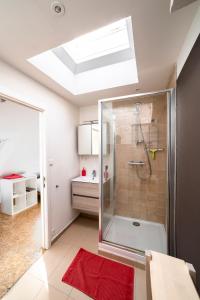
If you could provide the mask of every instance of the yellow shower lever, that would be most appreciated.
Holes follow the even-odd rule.
[[[156,152],[159,150],[156,148],[152,149],[154,148],[150,149],[149,150],[151,154],[152,159],[155,160],[156,154]]]

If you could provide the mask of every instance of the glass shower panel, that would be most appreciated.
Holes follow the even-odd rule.
[[[103,240],[121,246],[142,252],[149,249],[165,253],[167,253],[167,226],[166,222],[167,218],[168,197],[167,184],[167,159],[168,155],[167,134],[167,130],[168,126],[167,121],[167,93],[137,97],[130,99],[116,100],[109,102],[102,102],[102,121],[109,124],[110,136],[108,140],[110,149],[109,154],[103,157],[103,162],[102,167],[104,170],[103,175],[106,172],[105,167],[107,164],[109,172],[109,178],[107,182],[109,189],[103,188],[103,208],[102,212],[103,232]],[[104,126],[101,131],[104,132]]]
[[[101,127],[101,133],[102,143],[101,145],[102,149],[101,153],[102,157],[102,178],[103,176],[102,185],[102,198],[103,200],[101,204],[102,206],[102,215],[101,219],[102,225],[102,236],[105,240],[107,229],[113,217],[114,213],[114,170],[115,166],[114,159],[114,151],[115,147],[114,140],[115,137],[114,132],[115,131],[114,126],[113,118],[114,118],[112,107],[112,102],[106,102],[102,104],[102,111],[101,120],[102,118]]]

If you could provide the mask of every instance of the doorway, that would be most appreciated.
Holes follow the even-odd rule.
[[[45,180],[46,175],[45,159],[44,120],[44,113],[41,109],[30,106],[5,96],[1,96],[0,99],[0,269],[2,275],[0,281],[0,297],[2,297],[23,274],[42,254],[44,249],[48,248],[49,242],[47,229],[48,227],[47,208]]]

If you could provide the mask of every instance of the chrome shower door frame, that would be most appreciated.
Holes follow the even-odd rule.
[[[167,175],[168,197],[166,212],[167,212],[167,218],[166,222],[167,228],[167,235],[168,251],[170,254],[174,254],[172,249],[176,248],[174,240],[175,230],[175,220],[174,216],[175,208],[176,182],[176,151],[175,147],[176,135],[176,98],[175,89],[166,89],[154,92],[142,93],[138,94],[134,94],[118,97],[103,99],[99,100],[98,103],[99,131],[100,129],[99,142],[99,169],[100,175],[99,186],[100,190],[99,213],[99,250],[103,250],[111,252],[122,253],[123,251],[123,255],[132,252],[133,256],[132,257],[139,261],[143,261],[144,253],[138,249],[134,249],[121,245],[116,244],[108,241],[103,240],[103,219],[102,221],[103,215],[103,162],[103,104],[106,102],[110,102],[127,100],[131,100],[135,98],[147,96],[152,96],[166,93],[167,97],[167,154]]]

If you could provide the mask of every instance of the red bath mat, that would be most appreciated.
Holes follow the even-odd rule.
[[[92,298],[96,300],[133,300],[133,294],[134,290],[133,286],[134,282],[134,269],[117,262],[110,260],[94,254],[85,250],[81,248],[72,262],[62,279],[62,281],[78,289]]]

